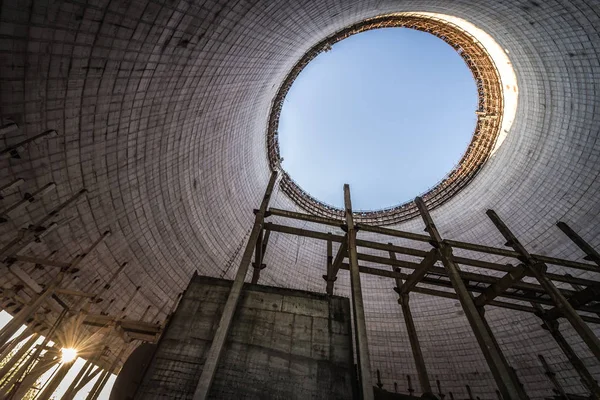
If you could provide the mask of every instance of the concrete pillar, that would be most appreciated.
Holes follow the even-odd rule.
[[[261,204],[255,216],[255,221],[238,269],[216,331],[209,350],[207,354],[205,363],[192,400],[202,400],[206,399],[210,390],[214,377],[223,349],[231,323],[234,314],[240,297],[244,282],[245,277],[249,268],[258,237],[262,230],[265,216],[270,199],[277,177],[277,172],[273,170],[266,191]]]
[[[460,275],[460,269],[453,259],[452,248],[443,241],[423,200],[418,196],[415,201],[426,227],[427,231],[432,239],[432,245],[440,250],[440,257],[467,318],[484,356],[493,375],[497,385],[505,399],[527,399],[520,386],[514,379],[514,375],[511,371],[494,339],[490,334],[477,308]]]
[[[371,371],[365,316],[360,277],[356,244],[356,228],[353,221],[352,208],[349,185],[345,184],[344,189],[345,217],[346,216],[347,231],[348,255],[350,267],[351,291],[355,331],[357,354],[357,358],[359,369],[359,375],[362,397],[363,400],[374,399]]]
[[[507,245],[511,247],[520,254],[531,275],[535,277],[556,305],[557,309],[571,324],[599,361],[600,361],[600,340],[589,327],[561,292],[545,274],[547,267],[544,263],[537,262],[530,254],[500,218],[492,209],[485,212],[507,241]]]

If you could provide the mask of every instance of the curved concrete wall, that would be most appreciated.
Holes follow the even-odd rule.
[[[519,84],[519,103],[515,121],[503,145],[466,189],[432,213],[443,236],[500,246],[503,241],[483,212],[493,207],[529,248],[539,253],[577,259],[583,256],[553,225],[558,219],[567,222],[593,245],[600,246],[599,126],[598,106],[600,55],[598,1],[395,1],[209,1],[203,2],[134,0],[89,2],[4,0],[0,16],[0,118],[18,123],[22,129],[7,136],[4,144],[11,144],[53,127],[60,135],[30,148],[21,160],[1,161],[2,184],[14,176],[25,178],[24,192],[54,180],[59,190],[2,229],[2,240],[9,238],[12,229],[31,221],[83,186],[90,192],[70,213],[72,220],[31,251],[40,255],[56,249],[62,260],[78,253],[109,228],[113,233],[82,271],[78,286],[114,271],[120,262],[129,261],[129,268],[109,293],[114,311],[120,309],[140,284],[130,317],[141,315],[150,303],[162,319],[170,303],[187,284],[193,272],[231,279],[253,219],[252,209],[257,206],[269,176],[265,147],[265,130],[271,100],[290,67],[317,41],[343,27],[375,15],[398,11],[438,12],[465,19],[489,33],[509,53]],[[467,383],[481,399],[494,397],[494,383],[456,302],[413,295],[413,308],[431,378],[440,380],[444,388],[464,397]],[[491,308],[487,315],[503,349],[533,399],[551,392],[535,356],[543,351],[568,390],[583,393],[578,377],[533,316]],[[392,389],[395,380],[404,391],[403,375],[416,376],[392,281],[369,277],[364,283],[373,367],[381,370],[385,388]],[[325,244],[301,238],[272,235],[261,283],[307,290],[324,290]],[[564,334],[598,376],[600,367],[564,322]],[[295,210],[293,202],[278,192],[273,204]],[[348,278],[342,271],[335,294],[347,295]],[[422,232],[422,221],[412,220],[400,228]],[[3,200],[7,205],[19,197],[17,192]],[[36,271],[40,281],[47,271]]]

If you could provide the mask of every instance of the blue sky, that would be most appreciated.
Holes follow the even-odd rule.
[[[339,207],[343,205],[343,183],[350,183],[354,209],[373,210],[395,205],[412,199],[441,180],[460,159],[472,137],[476,121],[477,93],[473,77],[461,57],[447,44],[433,35],[405,28],[385,28],[354,35],[336,44],[330,52],[322,53],[304,69],[294,83],[285,100],[280,119],[279,136],[283,167],[301,187],[319,200]]]

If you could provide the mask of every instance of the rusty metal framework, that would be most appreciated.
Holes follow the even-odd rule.
[[[267,128],[267,152],[271,170],[282,170],[282,177],[280,183],[281,189],[302,208],[311,214],[340,220],[344,219],[344,210],[324,203],[305,192],[281,167],[281,159],[278,141],[278,130],[280,115],[284,100],[293,83],[304,67],[322,52],[330,49],[332,45],[352,35],[373,29],[395,27],[415,29],[432,34],[445,41],[457,51],[471,70],[477,86],[478,98],[477,122],[472,140],[460,161],[446,177],[433,188],[421,195],[430,210],[447,201],[470,182],[479,171],[490,156],[500,132],[503,112],[503,96],[500,75],[490,56],[482,44],[474,37],[456,25],[434,17],[417,14],[392,14],[369,19],[339,31],[323,40],[311,48],[294,66],[284,81],[274,99]],[[420,214],[412,201],[407,203],[381,210],[356,212],[355,216],[356,222],[377,225],[390,225],[416,217]]]

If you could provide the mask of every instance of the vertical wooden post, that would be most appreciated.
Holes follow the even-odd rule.
[[[192,400],[203,400],[207,398],[209,393],[220,358],[222,354],[225,342],[242,290],[245,277],[249,268],[254,250],[258,237],[262,230],[266,212],[277,177],[277,172],[273,170],[266,191],[261,204],[255,216],[255,221],[238,269],[216,331],[206,357],[205,363]]]
[[[360,277],[356,244],[356,228],[353,221],[352,208],[349,185],[345,183],[344,188],[344,194],[345,214],[347,227],[348,249],[348,255],[350,267],[351,289],[356,339],[357,355],[359,370],[359,374],[362,396],[363,400],[370,400],[374,398],[373,390],[366,324]]]

